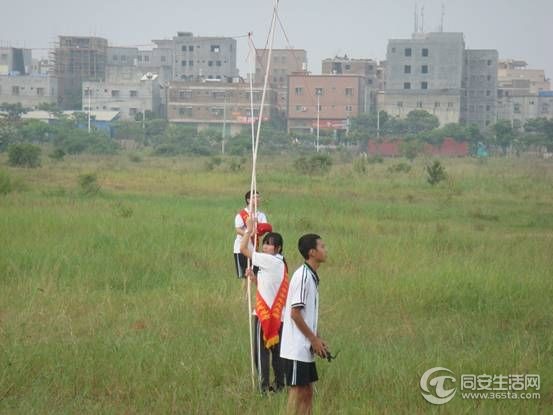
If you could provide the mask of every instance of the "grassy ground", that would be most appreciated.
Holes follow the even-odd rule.
[[[286,395],[263,397],[251,392],[246,304],[232,267],[233,217],[242,204],[242,196],[249,186],[249,166],[233,173],[226,162],[207,171],[206,160],[143,158],[133,162],[125,155],[108,158],[78,157],[30,170],[9,168],[1,157],[0,166],[21,189],[0,197],[0,413],[15,414],[73,413],[140,414],[284,414]],[[393,160],[369,166],[367,174],[354,174],[351,163],[339,161],[329,175],[316,177],[295,175],[292,160],[268,158],[260,162],[258,185],[263,194],[263,208],[276,229],[284,235],[286,255],[291,269],[302,263],[295,247],[301,233],[320,232],[329,247],[329,261],[320,269],[320,324],[322,335],[340,355],[334,362],[320,361],[314,411],[321,414],[514,413],[553,413],[553,306],[553,164],[535,160],[442,160],[451,178],[434,188],[425,183],[422,160],[415,163],[410,173],[389,173]],[[456,374],[503,374],[536,373],[541,375],[541,400],[462,400],[459,394],[445,406],[433,406],[422,399],[419,386],[420,375],[434,366],[448,367]],[[78,175],[95,172],[102,187],[98,195],[80,195]]]

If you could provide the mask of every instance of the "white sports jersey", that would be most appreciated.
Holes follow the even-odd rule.
[[[294,273],[290,282],[286,304],[284,312],[283,327],[281,346],[281,357],[291,360],[296,360],[306,362],[313,362],[315,357],[311,350],[311,343],[298,328],[291,317],[291,312],[292,308],[301,308],[301,314],[308,327],[317,335],[318,311],[319,296],[318,292],[319,278],[316,272],[307,264],[303,264]]]
[[[252,265],[259,267],[257,278],[257,290],[269,308],[271,308],[274,302],[284,276],[285,266],[283,256],[279,254],[274,255],[254,252],[252,256]]]
[[[235,217],[235,228],[241,229],[245,231],[247,227],[240,214],[238,213]],[[240,244],[243,237],[237,234],[234,243],[234,254],[240,253]],[[257,211],[257,223],[268,223],[266,215],[262,211]],[[254,250],[253,249],[253,244],[250,244],[250,249]],[[249,213],[249,207],[244,209]]]

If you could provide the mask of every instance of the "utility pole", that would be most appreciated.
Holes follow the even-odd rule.
[[[227,94],[225,90],[224,97],[223,116],[223,120],[222,139],[221,148],[222,154],[225,154],[225,147],[226,127],[226,112]]]
[[[320,93],[318,89],[317,92],[317,127],[316,146],[316,152],[319,152],[319,148],[320,130]]]
[[[88,99],[88,131],[89,135],[91,131],[91,94],[92,92],[90,87],[87,87]]]

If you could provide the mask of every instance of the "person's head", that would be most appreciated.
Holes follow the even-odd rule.
[[[299,238],[298,244],[298,248],[300,253],[306,261],[312,259],[319,263],[326,261],[327,254],[326,247],[323,240],[319,235],[315,234],[307,234]]]
[[[245,195],[245,202],[247,206],[249,206],[251,198],[251,191],[248,191]],[[256,205],[259,206],[260,200],[260,195],[258,191],[254,192],[256,200]]]
[[[263,253],[270,254],[281,254],[283,249],[283,239],[280,233],[270,232],[264,236],[262,243],[262,249]]]

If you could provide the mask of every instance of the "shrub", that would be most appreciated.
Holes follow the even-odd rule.
[[[435,160],[431,165],[427,165],[425,168],[427,175],[427,182],[433,186],[446,179],[447,175],[445,169],[439,161]]]
[[[130,153],[128,157],[131,162],[138,163],[142,162],[142,157],[139,155],[134,153]]]
[[[378,155],[374,155],[376,156],[369,157],[367,158],[367,162],[368,164],[372,164],[383,163],[383,161],[384,161],[382,157]]]
[[[62,149],[58,148],[59,149],[56,149],[50,154],[49,155],[50,158],[56,161],[60,161],[63,160],[63,159],[66,154]]]
[[[400,147],[400,153],[410,161],[413,161],[421,152],[423,147],[422,143],[416,140],[406,140],[401,142]]]
[[[294,166],[297,171],[302,174],[314,175],[328,173],[332,166],[332,160],[330,156],[317,154],[309,157],[300,157],[294,162]]]
[[[10,176],[6,173],[2,171],[0,171],[0,195],[4,195],[9,193],[13,191],[13,184]]]
[[[8,147],[9,164],[13,166],[34,168],[40,166],[40,157],[41,151],[40,147],[30,144],[15,144]]]
[[[390,166],[389,168],[388,166],[388,171],[392,173],[407,173],[411,171],[412,167],[407,163],[402,162]]]
[[[78,180],[81,192],[83,195],[90,196],[96,195],[99,191],[101,186],[97,181],[97,177],[96,174],[83,174],[78,177]]]

